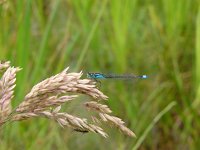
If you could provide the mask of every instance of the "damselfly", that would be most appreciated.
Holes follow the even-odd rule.
[[[97,80],[98,79],[137,79],[135,78],[145,79],[149,77],[146,75],[138,75],[140,76],[130,74],[126,75],[109,74],[97,73],[93,73],[89,72],[88,74],[87,72],[87,77],[93,79]]]

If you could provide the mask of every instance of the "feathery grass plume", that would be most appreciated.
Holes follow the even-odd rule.
[[[112,113],[112,112],[108,106],[106,105],[100,104],[94,101],[90,101],[92,102],[87,102],[86,101],[85,106],[89,109],[103,113]]]
[[[28,100],[36,96],[39,96],[45,93],[46,95],[47,93],[54,94],[58,94],[70,92],[82,93],[88,95],[89,95],[96,99],[107,99],[108,97],[106,96],[101,92],[97,89],[94,87],[96,87],[95,82],[88,79],[80,79],[81,75],[82,77],[82,72],[78,73],[66,73],[69,67],[60,73],[41,82],[35,86],[33,88],[29,94],[27,96],[26,94],[25,100]]]
[[[72,100],[77,97],[78,97],[78,95],[64,96],[59,96],[61,97],[56,96],[52,96],[48,97],[48,95],[46,95],[42,97],[37,97],[33,99],[32,100],[32,104],[31,102],[29,103],[24,103],[24,104],[19,106],[16,110],[18,112],[24,113],[25,112],[38,112],[42,111],[47,110],[51,107],[54,107],[59,106],[67,102]]]
[[[100,118],[105,122],[109,121],[109,122],[113,124],[118,128],[125,134],[129,136],[136,137],[136,135],[129,129],[125,126],[123,121],[119,118],[114,116],[111,116],[107,114],[112,112],[108,107],[107,105],[103,105],[96,102],[86,102],[85,105],[87,108],[95,111],[99,113]]]
[[[26,113],[18,114],[12,117],[12,121],[16,121],[28,119],[34,117],[46,117],[46,118],[54,120],[59,123],[60,126],[64,128],[65,127],[67,126],[75,130],[75,131],[84,132],[92,132],[97,133],[106,138],[108,136],[103,130],[103,129],[95,125],[91,124],[88,123],[87,120],[88,119],[76,117],[67,113],[59,113],[59,111],[61,108],[61,106],[59,106],[52,111],[53,112],[47,111],[38,112],[30,113]]]
[[[16,77],[16,73],[22,69],[13,67],[9,67],[5,72],[2,77],[0,81],[0,121],[1,121],[7,117],[11,112],[11,101],[14,96],[13,94],[14,92]],[[6,63],[0,66],[2,68],[7,68],[9,64],[7,61]]]
[[[82,93],[90,96],[96,99],[102,99],[106,100],[108,97],[103,94],[102,92],[97,89],[96,88],[95,82],[87,79],[79,79],[82,75],[82,73],[66,73],[69,67],[62,71],[62,72],[43,81],[34,86],[30,92],[26,95],[24,100],[19,106],[16,110],[18,112],[32,112],[36,109],[40,107],[44,109],[48,103],[48,107],[52,105],[53,106],[60,105],[60,104],[65,102],[66,100],[65,101],[66,97],[68,102],[69,99],[75,98],[77,96],[59,97],[61,98],[55,97],[50,97],[50,95],[56,95],[65,94],[68,92],[78,93]]]
[[[6,69],[10,66],[10,62],[8,61],[4,62],[0,61],[0,72],[5,69]]]
[[[19,68],[9,67],[9,62],[0,65],[0,70],[7,69],[3,75],[0,81],[0,114],[1,118],[0,121],[0,125],[2,125],[9,121],[19,121],[29,119],[36,117],[42,117],[50,119],[55,121],[62,127],[69,127],[76,131],[81,132],[93,132],[99,134],[104,137],[109,137],[99,126],[89,123],[86,118],[77,117],[66,112],[60,112],[62,105],[71,101],[78,97],[77,93],[81,93],[90,96],[94,100],[107,100],[108,97],[96,88],[96,82],[89,79],[81,79],[82,72],[78,73],[67,73],[69,67],[60,73],[56,75],[46,79],[39,83],[34,86],[17,108],[11,111],[11,100],[13,96],[13,90],[15,86],[16,77],[16,73],[21,69]],[[86,107],[99,113],[100,119],[107,122],[112,122],[116,126],[124,133],[130,136],[135,136],[131,130],[124,126],[124,122],[119,118],[113,116],[107,115],[112,112],[110,108],[106,105],[100,104],[95,101],[90,102],[84,103]],[[94,115],[90,117],[95,118]],[[71,95],[66,95],[70,93]],[[96,120],[101,121],[97,119],[97,117]]]
[[[113,116],[111,116],[105,113],[99,113],[99,115],[102,119],[103,121],[107,122],[108,121],[113,124],[118,128],[125,134],[132,137],[136,137],[136,135],[128,128],[124,125],[124,120],[123,122],[120,118]]]

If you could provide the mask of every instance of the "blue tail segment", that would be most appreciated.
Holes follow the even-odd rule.
[[[145,79],[149,78],[148,77],[147,75],[143,75],[141,76],[140,77],[140,78]]]

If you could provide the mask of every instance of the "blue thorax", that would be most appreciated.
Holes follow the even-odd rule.
[[[87,73],[88,78],[99,79],[104,79],[105,77],[103,74],[99,73]]]

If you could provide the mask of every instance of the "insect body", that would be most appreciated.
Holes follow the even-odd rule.
[[[87,72],[87,77],[93,79],[137,79],[135,78],[145,79],[149,77],[146,75],[141,75],[139,76],[130,74],[126,75],[122,75],[110,74],[97,73],[93,73],[89,72],[88,74]]]

